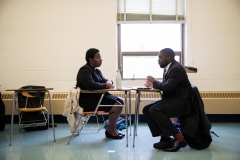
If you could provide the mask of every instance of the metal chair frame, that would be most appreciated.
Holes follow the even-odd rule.
[[[49,127],[49,118],[46,118],[45,114],[43,113],[46,112],[47,116],[48,117],[49,117],[49,113],[47,109],[45,108],[47,107],[43,107],[41,101],[38,102],[40,102],[39,107],[29,108],[27,108],[28,100],[30,98],[38,98],[35,96],[33,96],[28,93],[24,91],[24,92],[19,93],[22,94],[25,98],[26,96],[25,106],[24,108],[20,108],[18,107],[19,126],[20,132],[21,130],[21,129],[29,127],[44,126],[48,125],[48,129]],[[42,120],[35,120],[34,122],[30,121],[23,121],[22,120],[23,113],[28,113],[31,112],[41,112],[43,116],[45,121],[43,123]],[[25,122],[25,124],[23,123]]]
[[[53,114],[52,99],[51,94],[49,90],[53,90],[53,88],[38,88],[34,89],[9,89],[5,91],[14,91],[13,96],[12,102],[11,117],[10,134],[10,141],[9,146],[12,146],[12,137],[13,129],[14,115],[14,111],[16,108],[17,98],[17,94],[21,92],[26,91],[30,93],[35,92],[47,92],[48,95],[51,114],[51,121],[52,125],[53,133],[54,142],[56,142],[55,135],[54,118]]]
[[[108,90],[102,90],[96,91],[98,90],[92,91],[83,91],[83,90],[80,92],[87,93],[102,93],[102,94],[98,103],[97,106],[94,111],[90,112],[83,112],[82,116],[79,121],[76,128],[75,129],[72,133],[71,138],[70,136],[68,143],[66,144],[70,144],[70,142],[73,136],[75,135],[79,136],[81,132],[86,125],[91,116],[95,116],[97,118],[98,128],[98,132],[99,132],[101,128],[99,126],[98,117],[96,116],[101,115],[108,115],[108,113],[104,111],[98,111],[98,108],[101,107],[110,107],[114,106],[121,107],[125,107],[126,121],[127,123],[127,112],[128,114],[127,107],[127,92],[129,92],[129,97],[130,99],[130,94],[129,90],[123,90],[121,91],[125,91],[125,104],[123,105],[100,105],[102,100],[104,96],[107,91]],[[126,137],[127,143],[126,141],[126,146],[128,146],[128,126],[126,122]],[[77,132],[75,131],[80,130]],[[114,91],[113,89],[112,91]]]

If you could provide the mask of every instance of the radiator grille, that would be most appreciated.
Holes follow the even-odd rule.
[[[1,98],[5,100],[12,100],[13,98],[13,94],[3,93]],[[49,99],[49,95],[47,94],[45,94],[44,98],[47,99]]]
[[[158,93],[141,93],[141,98],[160,98],[160,94]],[[112,94],[119,97],[124,98],[125,94],[123,93],[110,93]],[[131,93],[131,98],[136,98],[136,97],[135,93]]]
[[[66,99],[68,94],[69,93],[56,93],[52,94],[52,99]]]
[[[240,93],[204,93],[200,92],[201,97],[204,98],[222,98],[220,99],[225,98],[240,98]]]
[[[2,94],[2,97],[0,98],[5,99],[12,99],[13,98],[13,94]]]
[[[200,94],[201,98],[206,99],[210,98],[223,99],[230,99],[228,98],[239,99],[240,97],[240,92],[227,92],[229,93],[223,92],[200,92]],[[158,93],[141,93],[141,98],[160,98],[160,94]],[[112,94],[123,98],[124,98],[124,94],[122,93],[118,94]],[[135,93],[131,93],[131,97],[133,98],[137,98],[136,97]]]
[[[214,98],[219,99],[240,99],[240,92],[200,92],[200,96],[204,99],[210,99]],[[158,93],[154,93],[151,92],[147,93],[141,93],[141,98],[157,99],[160,98],[160,94]],[[53,100],[57,100],[66,99],[68,94],[67,92],[65,93],[52,93],[52,98]],[[13,94],[5,93],[2,94],[2,99],[9,100],[11,100],[13,98]],[[124,93],[112,93],[113,95],[118,96],[124,98]],[[135,93],[131,93],[131,98],[136,98],[136,97]],[[47,94],[45,94],[45,99],[48,99],[49,97],[49,95]]]

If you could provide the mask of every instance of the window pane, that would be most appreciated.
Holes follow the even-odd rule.
[[[171,48],[175,51],[181,51],[181,24],[121,24],[121,50],[122,52],[127,51],[159,51],[164,48]]]
[[[123,56],[123,78],[128,78],[132,79],[136,78],[145,78],[149,75],[153,76],[155,78],[162,78],[163,73],[163,69],[161,68],[160,67],[158,63],[158,56]],[[180,58],[180,56],[175,56],[175,60],[179,62]]]
[[[151,76],[160,78],[162,74],[163,73],[158,64],[158,57],[156,56],[123,56],[123,78],[145,78],[149,75],[153,75]]]

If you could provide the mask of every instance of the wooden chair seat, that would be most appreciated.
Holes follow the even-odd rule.
[[[109,114],[107,112],[103,111],[98,111],[97,110],[96,115],[102,115]],[[89,111],[87,112],[82,113],[85,115],[94,115],[94,111]]]

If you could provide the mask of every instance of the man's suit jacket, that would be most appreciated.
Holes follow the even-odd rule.
[[[212,139],[210,134],[211,124],[206,115],[204,111],[204,104],[200,95],[198,88],[194,85],[192,85],[192,93],[190,94],[191,100],[191,105],[192,107],[191,114],[180,118],[181,124],[181,129],[186,141],[188,142],[188,144],[191,148],[198,149],[198,150],[208,148],[212,141]]]
[[[162,103],[164,107],[166,114],[170,117],[177,117],[185,115],[190,114],[191,108],[189,95],[191,91],[191,85],[185,70],[182,65],[178,62],[174,60],[171,64],[165,76],[165,79],[163,76],[163,82],[158,81],[154,81],[153,84],[153,88],[159,89],[163,92],[162,97]]]
[[[106,81],[108,81],[102,74],[100,70],[95,68],[91,66],[87,63],[79,69],[77,76],[77,82],[76,87],[82,88],[80,89],[83,90],[94,90],[105,89],[106,87]],[[80,93],[79,105],[84,108],[87,107],[92,107],[96,106],[102,94],[103,93],[96,93],[92,94],[86,93]],[[107,92],[106,94],[108,94]]]

